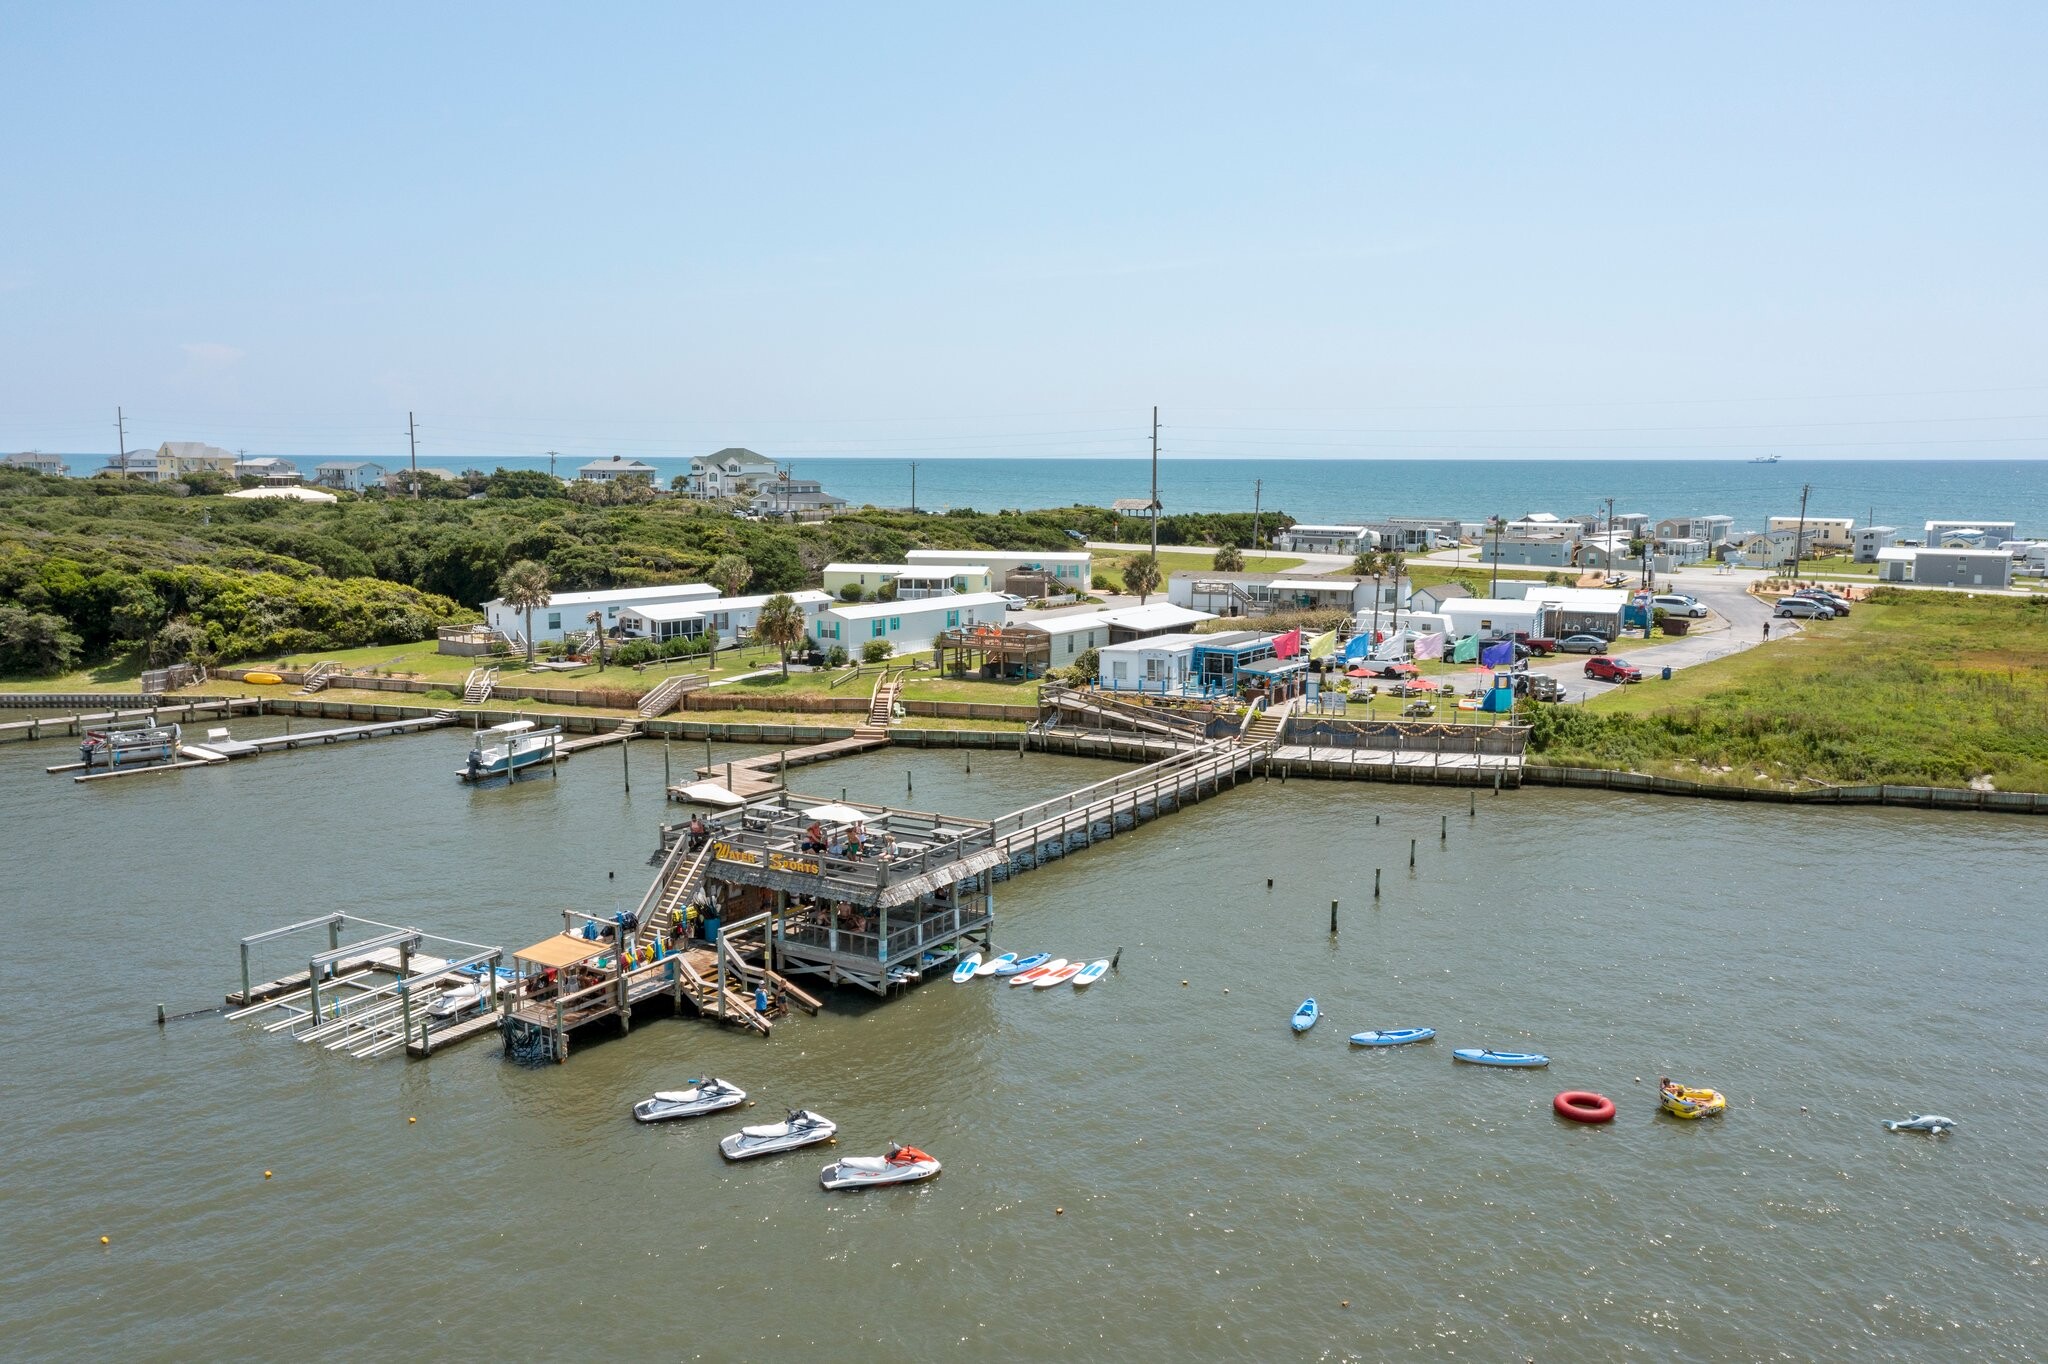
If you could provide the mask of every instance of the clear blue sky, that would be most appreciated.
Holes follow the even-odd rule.
[[[416,407],[427,454],[692,453],[731,442],[781,453],[1137,454],[1155,401],[1174,454],[1604,454],[1994,457],[2047,455],[2048,177],[2048,6],[2038,4],[1068,5],[49,5],[6,0],[5,224],[0,240],[0,449],[111,450],[117,402],[138,445],[189,438],[282,453],[392,453]]]

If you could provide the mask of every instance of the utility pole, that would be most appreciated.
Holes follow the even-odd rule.
[[[917,462],[911,460],[909,464],[910,476],[910,512],[915,513],[917,509],[916,486],[916,480]]]
[[[1798,579],[1803,552],[1804,530],[1806,522],[1807,501],[1811,491],[1811,484],[1803,484],[1802,489],[1798,527],[1795,536],[1795,551],[1793,561],[1793,579]]]
[[[1611,496],[1606,499],[1607,554],[1606,559],[1606,569],[1612,573],[1614,562],[1613,556],[1614,516],[1614,507],[1615,499]]]
[[[560,452],[551,450],[546,452],[550,461],[549,472],[551,478],[556,477],[556,461]]]
[[[1158,542],[1158,524],[1159,502],[1157,476],[1159,422],[1157,404],[1153,408],[1151,451],[1151,487],[1150,506],[1151,528],[1151,554],[1156,561]]]
[[[1489,592],[1490,598],[1498,599],[1498,576],[1501,532],[1505,520],[1499,513],[1490,518],[1494,541],[1492,580]]]
[[[408,411],[408,435],[411,465],[412,496],[416,500],[420,497],[420,491],[417,467],[416,428],[414,421],[414,413]]]
[[[128,473],[126,447],[125,449],[125,421],[123,409],[117,405],[117,429],[119,445],[119,453],[118,460],[121,477],[125,481]]]
[[[1262,542],[1260,536],[1260,514],[1262,491],[1262,479],[1255,479],[1255,504],[1253,534],[1253,554],[1261,553]]]

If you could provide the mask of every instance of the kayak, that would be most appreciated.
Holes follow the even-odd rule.
[[[1711,1089],[1693,1088],[1675,1085],[1662,1091],[1662,1105],[1666,1111],[1679,1118],[1691,1120],[1723,1113],[1726,1107],[1725,1097],[1719,1092]]]
[[[746,1091],[717,1077],[690,1081],[691,1088],[675,1091],[661,1091],[635,1105],[632,1113],[636,1120],[646,1123],[696,1116],[737,1106],[747,1098]]]
[[[973,953],[961,960],[954,970],[952,977],[953,983],[958,984],[964,983],[975,976],[982,962],[980,953]]]
[[[1315,1025],[1319,1017],[1319,1010],[1316,1000],[1312,997],[1303,1002],[1294,1013],[1291,1022],[1291,1027],[1298,1033],[1305,1032]]]
[[[1034,988],[1045,989],[1064,984],[1077,977],[1084,968],[1083,964],[1077,961],[1067,963],[1056,970],[1051,971],[1033,982]]]
[[[1035,984],[1041,979],[1063,968],[1068,964],[1065,959],[1054,959],[1020,973],[1010,978],[1009,983],[1012,987]]]
[[[1000,977],[1009,977],[1037,967],[1050,959],[1050,954],[1041,952],[1019,959],[1013,954],[1004,954],[1011,958],[1006,965],[999,966],[994,974]]]
[[[940,1173],[941,1165],[937,1159],[916,1148],[894,1145],[886,1155],[877,1157],[857,1156],[845,1157],[825,1167],[821,1173],[821,1184],[828,1190],[913,1182],[928,1179]]]
[[[1453,1050],[1453,1056],[1456,1061],[1494,1066],[1532,1068],[1548,1066],[1550,1060],[1547,1056],[1539,1054],[1494,1051],[1489,1049],[1462,1048]]]
[[[1108,971],[1110,963],[1107,959],[1100,959],[1083,968],[1073,976],[1072,985],[1077,989],[1085,988],[1101,978]]]
[[[1352,1035],[1349,1040],[1353,1045],[1382,1047],[1403,1045],[1428,1040],[1436,1036],[1433,1028],[1403,1028],[1368,1031]]]
[[[977,977],[995,975],[1003,972],[1004,968],[1012,965],[1019,959],[1015,952],[1007,952],[981,964],[974,970]]]

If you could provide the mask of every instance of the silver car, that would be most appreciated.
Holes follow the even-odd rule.
[[[1830,620],[1837,615],[1833,608],[1822,602],[1810,598],[1788,597],[1779,602],[1773,613],[1774,617]]]

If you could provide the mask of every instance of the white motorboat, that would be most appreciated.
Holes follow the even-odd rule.
[[[476,982],[468,982],[442,993],[429,1004],[426,1011],[430,1020],[445,1021],[460,1018],[481,1006],[487,998],[483,984]]]
[[[466,766],[458,770],[458,776],[469,782],[478,782],[499,776],[513,775],[522,770],[550,762],[562,730],[558,727],[541,729],[531,720],[518,720],[476,731]]]
[[[747,1099],[746,1091],[719,1078],[713,1077],[691,1080],[689,1088],[675,1091],[660,1091],[634,1105],[633,1115],[639,1122],[648,1123],[698,1116],[737,1106]]]
[[[743,1127],[739,1132],[723,1138],[720,1143],[721,1152],[730,1160],[739,1160],[789,1150],[830,1140],[837,1134],[836,1122],[809,1110],[790,1110],[788,1120],[780,1123]]]
[[[922,1181],[937,1175],[942,1167],[937,1159],[919,1149],[893,1144],[887,1155],[878,1157],[860,1156],[845,1157],[824,1167],[821,1173],[821,1183],[825,1189],[841,1189]]]

